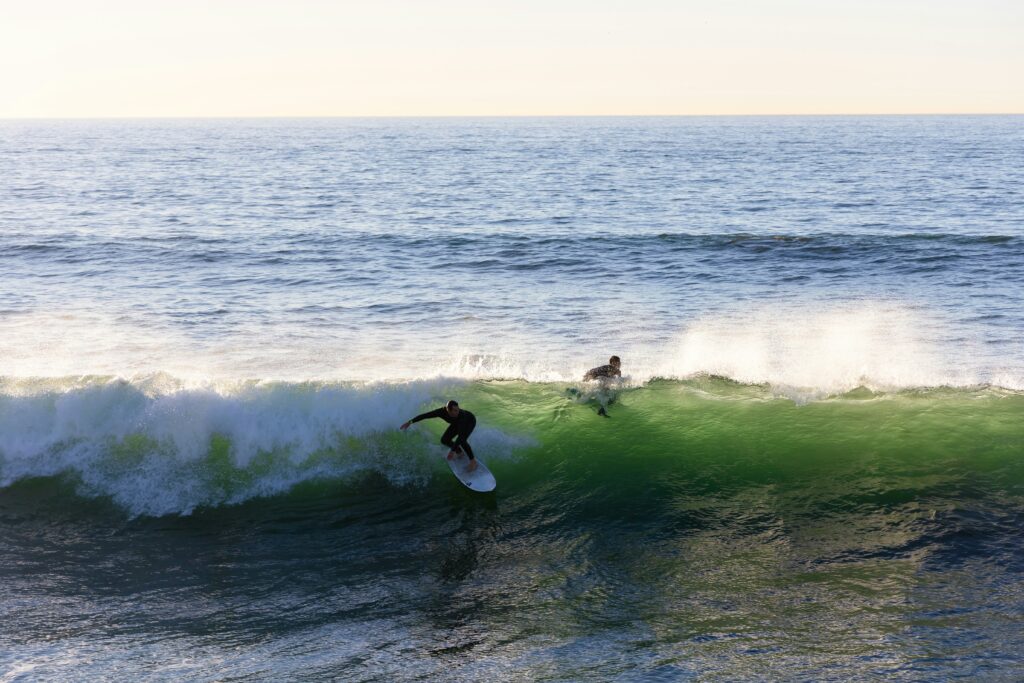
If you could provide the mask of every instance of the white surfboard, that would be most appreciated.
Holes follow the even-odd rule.
[[[445,459],[453,473],[466,487],[479,492],[486,492],[493,491],[496,486],[496,481],[493,475],[483,462],[477,457],[477,467],[473,472],[468,471],[469,458],[464,454],[459,454],[450,460]]]

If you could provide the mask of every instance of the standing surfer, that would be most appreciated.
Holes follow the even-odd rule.
[[[455,400],[449,400],[444,407],[418,415],[401,425],[400,429],[405,430],[412,424],[428,418],[439,418],[450,424],[439,441],[450,449],[446,457],[450,460],[464,451],[470,460],[466,470],[472,472],[478,467],[472,450],[468,442],[469,437],[476,425],[476,418],[470,411],[461,409]]]

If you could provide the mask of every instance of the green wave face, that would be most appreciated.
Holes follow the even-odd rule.
[[[959,464],[979,471],[1010,468],[1024,455],[1024,394],[990,389],[966,390],[938,389],[879,395],[862,389],[840,396],[803,403],[775,395],[766,387],[735,384],[727,380],[705,379],[687,382],[656,381],[640,388],[611,391],[590,390],[577,398],[564,385],[488,382],[472,385],[462,401],[481,419],[512,433],[526,431],[539,442],[529,456],[580,465],[583,477],[631,470],[633,479],[659,480],[658,472],[721,473],[723,485],[731,485],[726,470],[739,482],[757,482],[827,471],[829,478],[912,469],[953,467]],[[596,412],[610,397],[606,420]]]
[[[0,486],[38,477],[67,476],[89,497],[108,497],[132,514],[161,516],[287,494],[305,482],[353,482],[374,472],[395,486],[443,486],[452,482],[446,468],[439,462],[441,420],[424,421],[405,434],[396,427],[413,415],[455,397],[479,419],[470,443],[498,477],[500,495],[512,497],[542,490],[575,510],[590,507],[596,516],[675,514],[671,510],[707,508],[702,499],[746,492],[803,515],[860,505],[865,501],[914,500],[924,504],[965,495],[986,499],[1019,486],[1024,449],[1024,394],[996,389],[937,389],[877,395],[865,389],[810,402],[793,401],[767,386],[745,385],[710,376],[684,381],[655,381],[639,387],[604,387],[516,381],[445,382],[379,385],[258,383],[188,389],[173,385],[94,378],[11,385],[0,401]]]
[[[986,497],[1018,489],[1024,477],[1024,395],[996,390],[935,390],[878,395],[865,390],[805,404],[774,396],[769,389],[711,378],[685,382],[661,381],[600,396],[597,390],[575,397],[567,386],[493,382],[473,384],[462,401],[483,420],[511,433],[526,432],[537,444],[520,452],[528,464],[498,466],[501,483],[516,484],[544,478],[564,497],[585,502],[596,515],[659,514],[666,509],[703,508],[702,499],[748,492],[773,506],[805,515],[915,500],[925,506],[971,493]],[[610,399],[606,418],[598,415],[599,406]]]

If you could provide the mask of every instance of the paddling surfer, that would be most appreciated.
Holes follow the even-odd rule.
[[[584,381],[595,380],[606,378],[621,377],[621,363],[620,359],[616,354],[610,357],[608,364],[590,369],[584,376]]]
[[[621,360],[616,354],[610,357],[608,364],[593,368],[586,372],[583,378],[584,381],[590,381],[597,380],[600,385],[598,392],[598,399],[601,405],[598,411],[598,415],[608,417],[607,410],[607,406],[614,402],[615,398],[611,393],[608,386],[611,380],[617,378],[621,378]]]
[[[406,430],[412,424],[425,419],[439,418],[450,424],[439,441],[450,449],[446,457],[450,460],[464,451],[470,460],[466,470],[472,472],[478,467],[472,449],[468,443],[468,439],[476,425],[476,418],[470,411],[461,409],[456,400],[449,400],[444,407],[418,415],[400,426],[400,430]]]

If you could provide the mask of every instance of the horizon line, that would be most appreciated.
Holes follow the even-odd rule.
[[[232,115],[117,115],[83,116],[0,116],[0,121],[79,121],[120,120],[231,120],[235,119],[256,120],[285,119],[492,119],[619,118],[691,118],[826,117],[874,117],[1019,116],[1024,115],[1024,111],[1005,112],[882,112],[860,113],[763,113],[667,114],[350,114],[270,115],[254,114]]]

